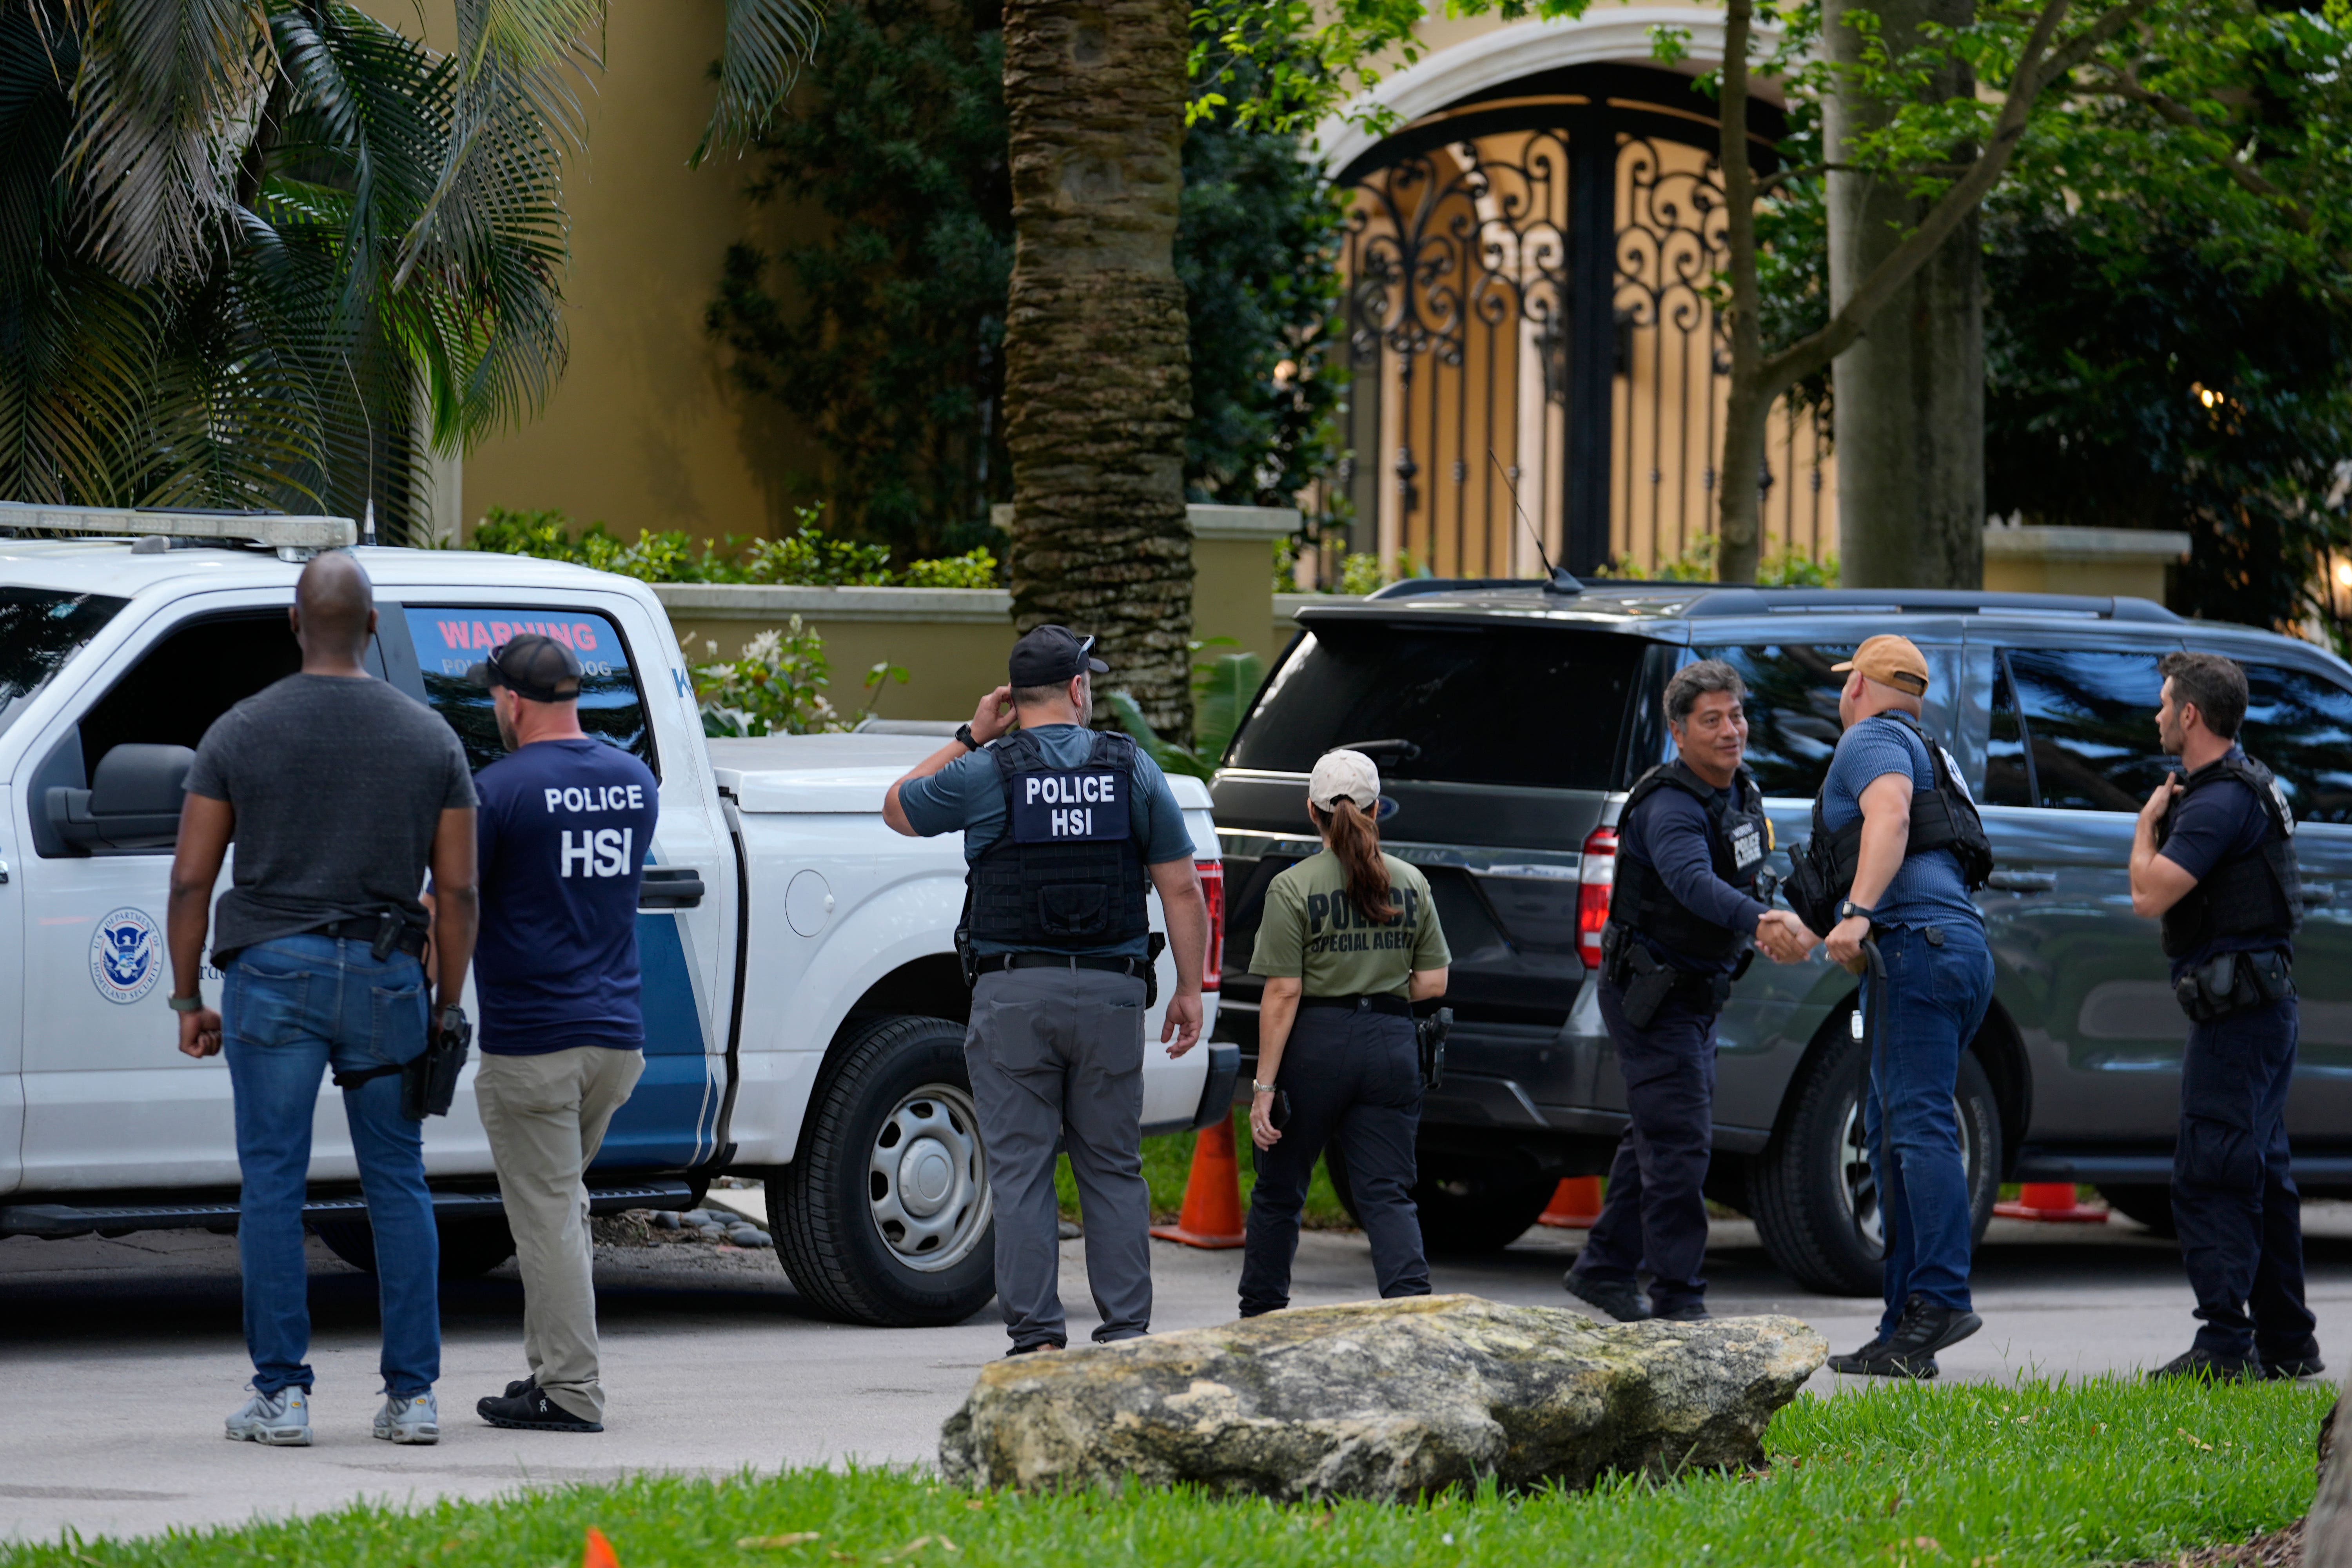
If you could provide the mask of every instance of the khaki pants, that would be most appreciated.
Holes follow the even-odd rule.
[[[613,1115],[627,1099],[645,1068],[642,1051],[588,1046],[533,1056],[482,1055],[475,1087],[478,1109],[488,1136],[525,1288],[524,1346],[530,1373],[551,1401],[583,1420],[601,1421],[603,1412],[585,1169],[597,1152]]]

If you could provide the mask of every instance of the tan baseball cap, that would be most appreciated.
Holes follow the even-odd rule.
[[[1868,679],[1916,697],[1925,695],[1930,681],[1928,665],[1916,647],[1906,637],[1889,633],[1870,637],[1859,646],[1852,659],[1832,666],[1833,672],[1858,670]]]
[[[1316,763],[1310,775],[1308,790],[1310,800],[1318,807],[1328,811],[1342,797],[1348,798],[1362,811],[1370,812],[1377,807],[1381,794],[1379,773],[1370,758],[1359,751],[1340,749],[1324,753]]]

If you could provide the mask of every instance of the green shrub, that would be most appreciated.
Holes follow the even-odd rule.
[[[744,542],[734,534],[698,549],[687,532],[640,531],[635,542],[622,541],[598,521],[573,537],[569,517],[559,510],[516,510],[494,508],[476,525],[470,549],[568,562],[653,583],[743,583],[779,585],[887,585],[981,588],[996,586],[998,560],[983,547],[952,558],[912,562],[901,572],[891,571],[887,547],[838,539],[821,531],[822,508],[806,507],[796,510],[797,529],[782,538]]]
[[[904,685],[909,675],[905,668],[885,661],[873,666],[866,677],[866,702],[846,720],[835,708],[825,691],[829,685],[829,662],[821,635],[794,615],[785,628],[766,630],[751,639],[739,658],[698,666],[692,672],[705,733],[715,738],[844,731],[872,712],[884,685],[892,679]],[[717,642],[706,641],[709,654],[718,654]]]

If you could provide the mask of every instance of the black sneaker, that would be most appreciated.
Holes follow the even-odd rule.
[[[1906,1378],[1916,1381],[1930,1381],[1939,1376],[1939,1366],[1932,1353],[1899,1355],[1891,1351],[1887,1340],[1874,1339],[1855,1352],[1832,1356],[1827,1363],[1831,1372],[1842,1374]]]
[[[1935,1305],[1916,1293],[1909,1298],[1893,1332],[1885,1340],[1883,1352],[1886,1357],[1914,1361],[1930,1356],[1974,1334],[1981,1326],[1981,1319],[1971,1311]]]
[[[1655,1321],[1688,1322],[1701,1322],[1713,1321],[1702,1298],[1690,1298],[1673,1302],[1664,1307],[1653,1305],[1650,1316]]]
[[[1008,1349],[1005,1354],[1007,1358],[1022,1356],[1044,1352],[1059,1352],[1066,1349],[1066,1342],[1050,1340],[1038,1342],[1024,1345],[1015,1345]]]
[[[1850,1374],[1864,1374],[1869,1361],[1884,1352],[1886,1342],[1881,1338],[1874,1339],[1854,1352],[1830,1355],[1826,1364],[1832,1373]]]
[[[2215,1382],[2248,1382],[2263,1380],[2266,1374],[2263,1365],[2251,1357],[2221,1356],[2200,1348],[2192,1349],[2147,1374],[2148,1381],[2158,1382],[2180,1379],[2194,1379]]]
[[[1563,1276],[1563,1288],[1571,1295],[1599,1309],[1619,1322],[1630,1323],[1646,1321],[1653,1315],[1650,1301],[1633,1282],[1600,1279],[1581,1275],[1572,1268]]]
[[[506,1385],[503,1397],[507,1399],[518,1398],[534,1390],[536,1386],[535,1374],[523,1379],[512,1382]]]
[[[478,1402],[478,1414],[490,1425],[504,1428],[583,1433],[600,1433],[604,1430],[601,1423],[583,1420],[551,1400],[544,1392],[533,1386],[515,1396],[486,1396]]]
[[[2260,1365],[2264,1377],[2271,1380],[2294,1380],[2319,1375],[2326,1371],[2325,1364],[2316,1353],[2308,1356],[2261,1361]]]

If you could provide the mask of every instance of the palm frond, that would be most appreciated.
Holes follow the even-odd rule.
[[[715,149],[725,148],[740,152],[765,132],[788,96],[801,66],[815,48],[824,24],[823,0],[725,0],[725,37],[717,68],[717,93],[712,117],[688,163],[698,168]]]

